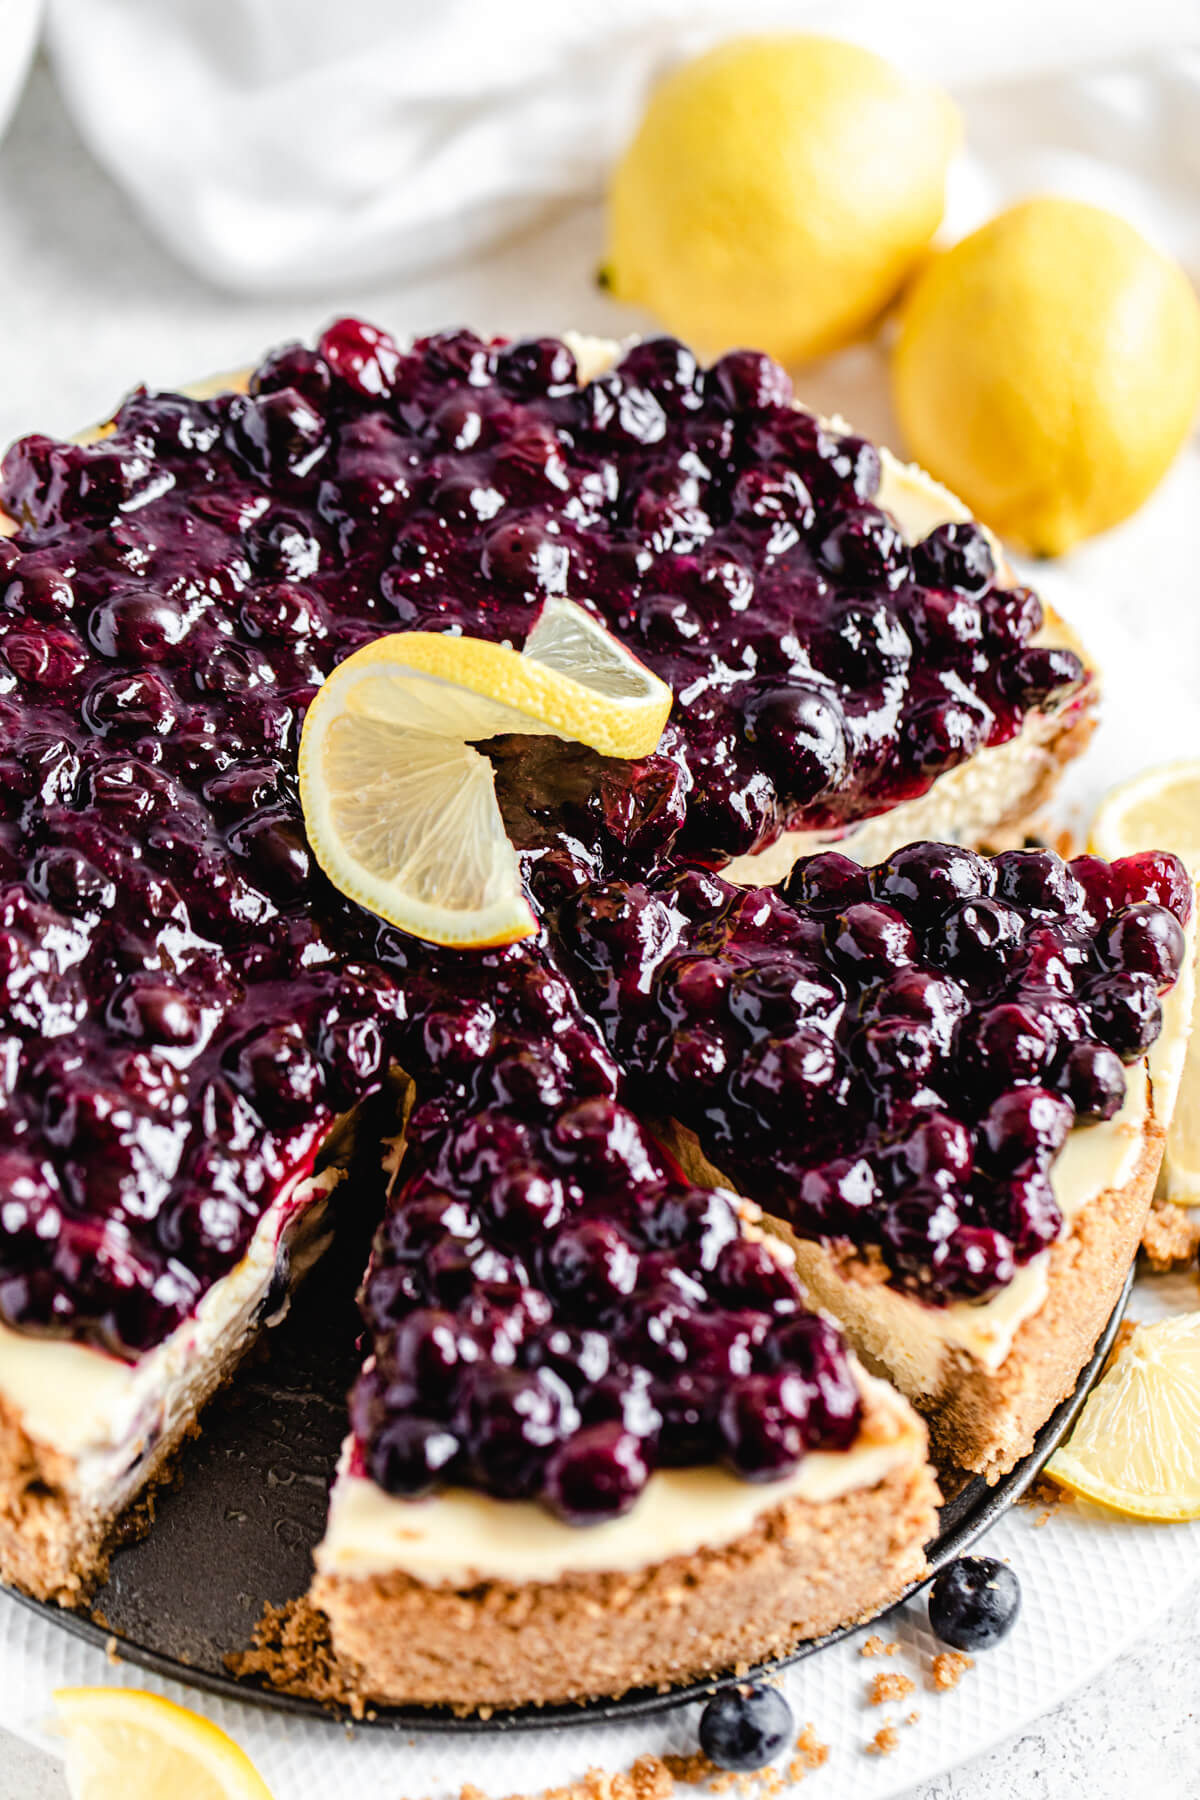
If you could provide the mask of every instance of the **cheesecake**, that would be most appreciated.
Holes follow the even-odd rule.
[[[362,1295],[367,1342],[313,1589],[363,1695],[473,1706],[573,1698],[714,1673],[877,1609],[920,1575],[937,1496],[915,1400],[942,1429],[925,1384],[892,1365],[811,1256],[827,1256],[869,1298],[939,1316],[992,1305],[1081,1231],[1043,1201],[1037,1248],[953,1205],[936,1270],[891,1262],[881,1234],[818,1230],[762,1172],[774,1126],[716,1139],[599,994],[577,919],[603,916],[614,884],[666,884],[703,905],[766,907],[793,954],[828,947],[819,886],[917,839],[1017,842],[1090,728],[1098,682],[1069,630],[1008,574],[991,539],[943,489],[795,400],[785,372],[757,352],[732,352],[706,370],[677,342],[499,341],[449,331],[402,348],[373,325],[339,319],[316,344],[274,350],[246,379],[179,394],[134,393],[87,442],[25,438],[4,458],[0,582],[0,1576],[34,1594],[79,1602],[103,1572],[110,1535],[337,1225],[349,1132],[374,1134],[392,1177]],[[565,593],[585,605],[673,688],[674,709],[656,753],[629,765],[537,739],[490,742],[498,795],[539,921],[536,937],[505,950],[451,953],[412,940],[330,887],[305,842],[295,764],[305,705],[334,666],[373,636],[410,629],[464,631],[523,644],[545,600]],[[1160,1032],[1156,997],[1181,979],[1184,907],[1166,869],[1062,916],[1100,988],[1140,987],[1143,1056]],[[1053,1138],[1067,1114],[1114,1123],[1131,1043],[1089,992],[1078,997],[1079,1035],[1043,1036]],[[1073,1046],[1087,1041],[1109,1082],[1097,1097],[1062,1087]],[[1078,1368],[1094,1320],[1072,1302],[1059,1362]],[[1148,1165],[1166,1104],[1148,1085],[1138,1129]],[[1154,978],[1137,964],[1132,912],[1163,953]],[[632,982],[648,948],[633,929],[617,960]],[[831,967],[855,1009],[872,983]],[[1008,948],[1034,929],[1016,901]],[[831,1016],[809,980],[812,1032]]]

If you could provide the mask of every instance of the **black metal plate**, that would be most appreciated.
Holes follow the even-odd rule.
[[[95,1618],[13,1595],[60,1627],[102,1647],[115,1637],[118,1656],[163,1676],[229,1697],[330,1721],[338,1716],[318,1703],[235,1680],[226,1670],[225,1654],[246,1648],[265,1603],[280,1604],[307,1591],[312,1549],[323,1533],[328,1488],[346,1424],[345,1396],[357,1369],[359,1323],[353,1297],[369,1234],[343,1228],[334,1247],[308,1279],[283,1325],[269,1334],[266,1349],[206,1411],[203,1432],[183,1453],[180,1485],[159,1498],[154,1526],[146,1538],[114,1555],[110,1580],[94,1599]],[[962,1553],[1021,1495],[1069,1428],[1110,1347],[1132,1286],[1132,1276],[1074,1393],[1046,1422],[1030,1454],[996,1487],[974,1478],[942,1509],[939,1533],[928,1551],[932,1573]],[[498,1712],[483,1720],[420,1707],[377,1709],[366,1722],[374,1726],[454,1732],[513,1730],[621,1719],[657,1712],[709,1693],[717,1683],[708,1681],[678,1689],[637,1691],[617,1700]],[[847,1627],[802,1645],[769,1668],[794,1662],[860,1628]]]

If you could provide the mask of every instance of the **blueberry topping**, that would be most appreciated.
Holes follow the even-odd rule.
[[[929,1590],[928,1612],[931,1628],[941,1640],[962,1651],[987,1649],[1005,1637],[1015,1623],[1020,1609],[1020,1587],[1017,1576],[1007,1564],[988,1557],[967,1556],[953,1561],[936,1576]]]
[[[412,1073],[418,1092],[361,1299],[372,1355],[354,1391],[353,1422],[368,1472],[387,1490],[412,1496],[462,1481],[584,1524],[631,1508],[655,1467],[718,1461],[756,1481],[854,1441],[862,1405],[841,1338],[808,1313],[788,1264],[743,1235],[731,1197],[690,1183],[638,1120],[671,1112],[753,1193],[807,1232],[851,1246],[931,1304],[995,1291],[1060,1228],[1049,1173],[1072,1120],[1111,1117],[1179,964],[1191,889],[1178,859],[1153,853],[1111,866],[917,844],[870,871],[834,849],[801,860],[780,893],[733,887],[718,866],[793,829],[835,835],[894,805],[1083,680],[1071,655],[1030,647],[1040,610],[1027,591],[998,589],[984,536],[947,526],[911,548],[882,507],[878,453],[791,406],[790,378],[766,356],[735,350],[706,371],[675,339],[650,339],[581,389],[572,352],[555,338],[500,344],[458,329],[402,347],[365,321],[337,319],[313,348],[283,345],[235,396],[132,395],[96,445],[28,439],[7,454],[0,489],[19,532],[0,547],[0,1143],[0,1313],[19,1328],[67,1333],[129,1358],[161,1340],[244,1255],[266,1207],[308,1176],[335,1120],[362,1105],[384,1109],[391,1067]],[[541,928],[526,944],[468,955],[417,944],[331,889],[303,833],[295,764],[306,705],[335,664],[395,628],[469,631],[521,646],[547,597],[574,593],[673,686],[676,706],[657,753],[627,766],[549,739],[500,738],[485,746]]]
[[[795,1726],[789,1705],[777,1687],[756,1683],[721,1688],[704,1707],[699,1724],[699,1742],[704,1754],[720,1769],[732,1771],[754,1771],[778,1759],[790,1741]]]

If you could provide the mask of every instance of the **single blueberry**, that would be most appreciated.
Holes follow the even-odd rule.
[[[995,1558],[970,1556],[957,1559],[940,1572],[931,1585],[928,1607],[930,1626],[941,1640],[963,1651],[989,1648],[1003,1638],[1015,1623],[1020,1607],[1020,1585],[1013,1570]]]
[[[783,1695],[774,1687],[759,1683],[723,1688],[712,1697],[702,1713],[699,1726],[700,1746],[710,1761],[720,1768],[731,1771],[749,1771],[761,1768],[777,1758],[790,1740],[794,1725],[792,1713]]]

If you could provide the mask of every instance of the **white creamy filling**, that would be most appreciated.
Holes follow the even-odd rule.
[[[429,1584],[465,1588],[480,1580],[554,1582],[570,1574],[632,1573],[668,1559],[722,1547],[751,1531],[759,1517],[791,1499],[819,1503],[876,1486],[896,1469],[923,1461],[925,1435],[908,1407],[887,1385],[855,1368],[868,1405],[868,1426],[847,1452],[808,1452],[793,1475],[769,1483],[749,1483],[716,1466],[655,1471],[629,1513],[587,1528],[564,1524],[533,1502],[501,1501],[467,1489],[448,1488],[425,1500],[411,1501],[390,1496],[369,1479],[349,1473],[350,1443],[346,1445],[333,1492],[325,1537],[314,1554],[319,1574],[360,1578],[399,1570]]]
[[[0,1323],[0,1391],[30,1438],[72,1461],[72,1490],[96,1508],[117,1506],[140,1485],[139,1460],[190,1414],[213,1366],[222,1363],[252,1331],[284,1250],[291,1254],[291,1277],[297,1279],[322,1246],[318,1238],[327,1196],[341,1178],[342,1170],[332,1167],[287,1186],[262,1216],[243,1261],[206,1291],[195,1312],[158,1345],[131,1363],[84,1344],[19,1332]]]

